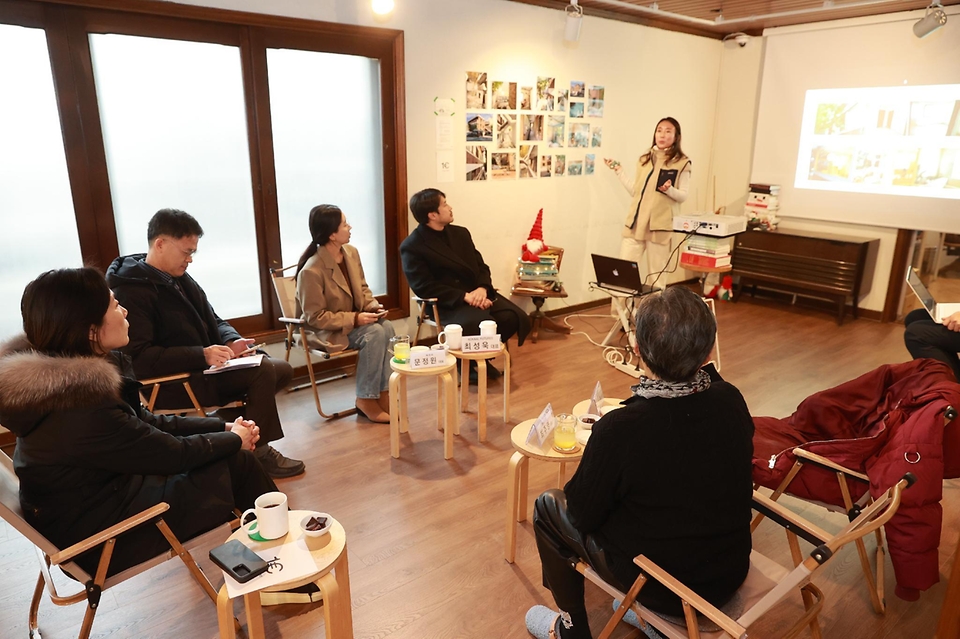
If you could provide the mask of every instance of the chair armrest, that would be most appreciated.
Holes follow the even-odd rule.
[[[731,636],[736,637],[744,636],[745,629],[717,608],[701,597],[688,587],[679,581],[651,560],[643,555],[638,555],[633,562],[638,565],[645,575],[656,580],[670,590],[688,604],[716,624]]]
[[[190,373],[186,372],[165,376],[139,380],[142,385],[149,386],[157,384],[161,384],[173,381],[181,381],[190,378]]]
[[[797,457],[801,458],[817,465],[831,469],[853,478],[857,479],[866,483],[870,483],[869,479],[866,475],[844,467],[822,456],[812,453],[801,448],[795,448],[792,452]]]
[[[833,536],[822,529],[816,526],[782,505],[759,492],[754,491],[753,495],[754,509],[815,546],[818,546]]]
[[[305,324],[304,320],[300,318],[280,317],[278,318],[281,323],[293,325],[301,325]]]
[[[161,502],[106,529],[97,533],[50,556],[50,560],[53,565],[58,565],[115,537],[138,526],[152,521],[170,508],[166,502]]]
[[[414,295],[412,297],[415,302],[420,303],[437,303],[439,298],[422,298]]]

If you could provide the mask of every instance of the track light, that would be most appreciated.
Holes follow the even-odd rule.
[[[576,42],[579,40],[582,21],[583,10],[579,5],[577,0],[570,0],[570,4],[565,8],[566,18],[564,37],[565,42]]]
[[[374,13],[378,16],[385,16],[391,13],[394,8],[394,0],[372,0],[371,6]]]
[[[925,16],[913,25],[913,30],[917,38],[923,38],[946,24],[947,20],[947,16],[938,0],[937,0],[927,7]]]

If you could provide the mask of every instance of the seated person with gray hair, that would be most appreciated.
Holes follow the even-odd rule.
[[[632,559],[642,553],[718,608],[729,602],[748,575],[751,544],[753,421],[740,391],[720,377],[712,364],[705,365],[715,342],[716,322],[712,312],[698,295],[678,285],[642,299],[636,317],[637,352],[645,372],[622,408],[605,414],[594,426],[579,467],[563,490],[549,489],[536,500],[534,515],[535,535],[542,565],[543,583],[552,593],[560,612],[536,605],[525,615],[528,632],[539,639],[589,639],[591,635],[584,600],[584,577],[572,567],[582,558],[607,581],[625,593],[640,574]],[[652,579],[642,587],[638,599],[642,605],[664,614],[683,615],[679,599]],[[625,619],[638,623],[630,611]]]

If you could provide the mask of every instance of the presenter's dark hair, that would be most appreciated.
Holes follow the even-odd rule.
[[[683,382],[692,380],[711,352],[716,338],[716,321],[712,312],[699,295],[681,286],[672,286],[661,293],[644,297],[638,309],[636,320],[636,335],[640,357],[652,373],[664,381],[673,382]]]
[[[94,355],[90,338],[91,326],[100,326],[109,307],[111,292],[102,274],[94,268],[85,268],[51,270],[42,274],[26,286],[21,301],[21,311],[24,331],[29,342],[36,350],[51,355],[74,356]]]
[[[433,188],[428,188],[414,194],[410,199],[409,205],[412,213],[417,222],[421,224],[427,224],[429,220],[428,214],[432,212],[438,212],[441,202],[441,197],[445,198],[445,194],[437,189]]]
[[[337,231],[343,219],[342,209],[334,205],[322,204],[311,209],[308,220],[309,228],[312,240],[298,261],[296,273],[300,272],[306,263],[317,251],[318,247],[328,243],[331,235]]]
[[[670,123],[675,129],[675,139],[673,145],[666,150],[666,161],[670,162],[681,159],[686,157],[681,148],[681,128],[679,122],[675,119],[671,117],[666,117],[659,120],[654,130],[651,147],[656,146],[656,129],[664,122]],[[652,161],[652,152],[649,151],[640,157],[640,164],[646,164]]]
[[[194,236],[202,237],[204,233],[202,228],[195,218],[182,210],[166,208],[157,211],[148,223],[147,235],[148,243],[152,243],[154,239],[161,235],[165,235],[177,239]]]

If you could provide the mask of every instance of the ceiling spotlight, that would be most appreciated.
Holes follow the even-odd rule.
[[[580,31],[582,23],[583,10],[579,5],[577,0],[570,0],[570,4],[565,8],[566,18],[564,36],[565,42],[578,42],[580,35]]]
[[[743,32],[736,32],[724,36],[723,41],[725,42],[730,40],[734,40],[741,49],[746,46],[753,37]]]
[[[393,0],[372,0],[371,4],[373,13],[380,16],[384,16],[387,15],[393,11],[395,5]]]
[[[917,38],[923,38],[946,24],[947,20],[947,16],[938,0],[937,0],[927,7],[925,16],[913,25],[913,30]]]

